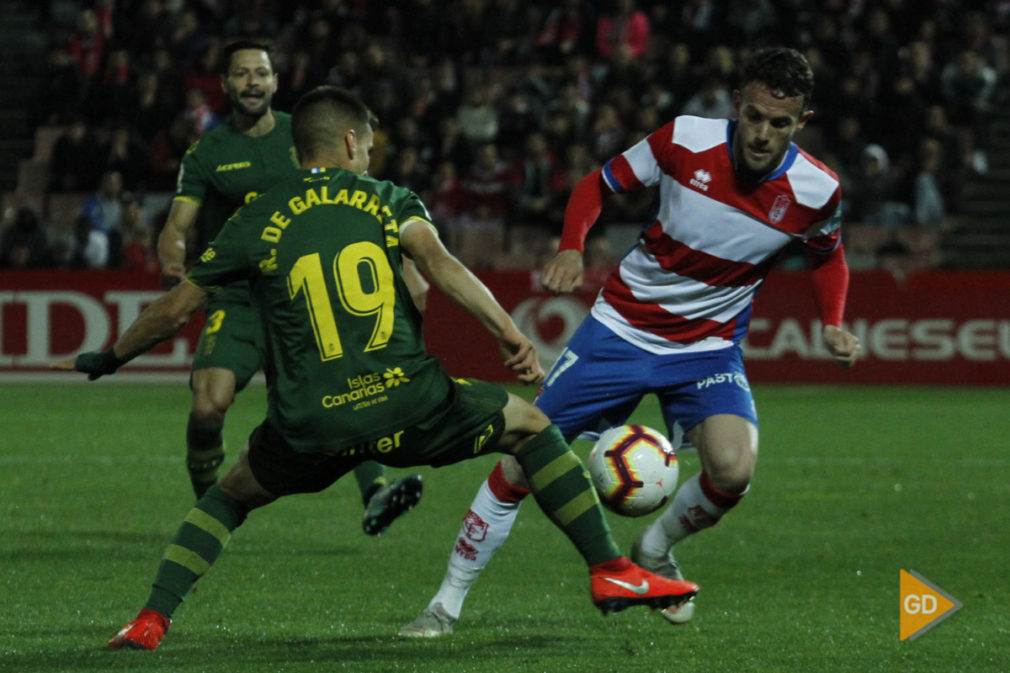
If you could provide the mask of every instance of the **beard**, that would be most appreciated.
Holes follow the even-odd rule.
[[[270,109],[272,98],[270,94],[263,92],[262,97],[255,97],[247,96],[244,100],[242,94],[232,95],[228,97],[233,110],[246,116],[256,118],[263,116]]]

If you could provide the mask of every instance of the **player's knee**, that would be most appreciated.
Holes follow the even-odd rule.
[[[234,398],[234,392],[209,388],[194,391],[193,402],[191,412],[192,417],[199,422],[207,424],[216,424],[223,423],[225,415]]]
[[[708,461],[705,469],[712,484],[717,488],[725,492],[737,494],[746,491],[753,477],[756,463],[756,454],[748,447],[741,447],[737,450],[724,451]]]

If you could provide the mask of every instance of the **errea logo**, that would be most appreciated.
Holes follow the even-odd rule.
[[[691,185],[703,191],[707,191],[709,187],[708,183],[712,180],[712,178],[709,172],[703,169],[699,169],[694,172],[694,176],[690,181]]]

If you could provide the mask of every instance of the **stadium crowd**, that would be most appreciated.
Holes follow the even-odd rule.
[[[951,0],[693,0],[680,3],[645,0],[435,0],[282,2],[278,0],[96,0],[79,5],[72,22],[47,21],[50,43],[33,117],[34,126],[59,130],[51,143],[44,200],[3,213],[0,266],[40,268],[138,268],[156,272],[155,242],[185,149],[228,114],[219,78],[221,47],[236,38],[270,39],[280,83],[273,107],[287,112],[304,92],[321,83],[337,84],[360,94],[381,119],[370,173],[415,189],[428,205],[450,249],[473,268],[538,267],[553,253],[567,197],[575,181],[679,113],[721,118],[732,114],[731,94],[740,58],[755,47],[781,43],[803,50],[815,72],[814,117],[797,139],[802,147],[823,159],[842,179],[849,267],[906,269],[937,264],[939,234],[949,228],[964,180],[989,170],[985,149],[997,82],[1008,72],[1002,37],[1010,19],[1010,2]],[[652,206],[650,194],[610,199],[587,248],[588,264],[610,265],[621,251],[621,233],[643,222]],[[71,195],[72,209],[54,213],[42,204],[55,195]]]

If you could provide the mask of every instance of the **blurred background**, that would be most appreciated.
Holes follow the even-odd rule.
[[[280,83],[273,107],[288,112],[301,94],[319,83],[339,84],[358,92],[381,118],[371,173],[413,188],[424,197],[448,246],[468,264],[479,269],[536,269],[552,254],[570,188],[576,180],[678,114],[726,117],[741,58],[756,47],[781,43],[804,51],[815,71],[814,116],[796,141],[840,175],[845,199],[845,244],[851,269],[886,269],[900,279],[920,269],[1010,269],[1010,112],[1006,110],[1010,0],[687,0],[680,2],[637,0],[436,0],[283,2],[276,0],[0,0],[0,195],[0,264],[4,268],[114,268],[158,272],[152,245],[164,220],[182,152],[229,113],[218,78],[222,45],[239,37],[267,38],[273,44]],[[635,237],[655,195],[647,193],[610,200],[587,248],[589,265],[611,265]],[[781,264],[788,268],[802,262],[787,256]],[[106,239],[97,255],[94,238]]]

